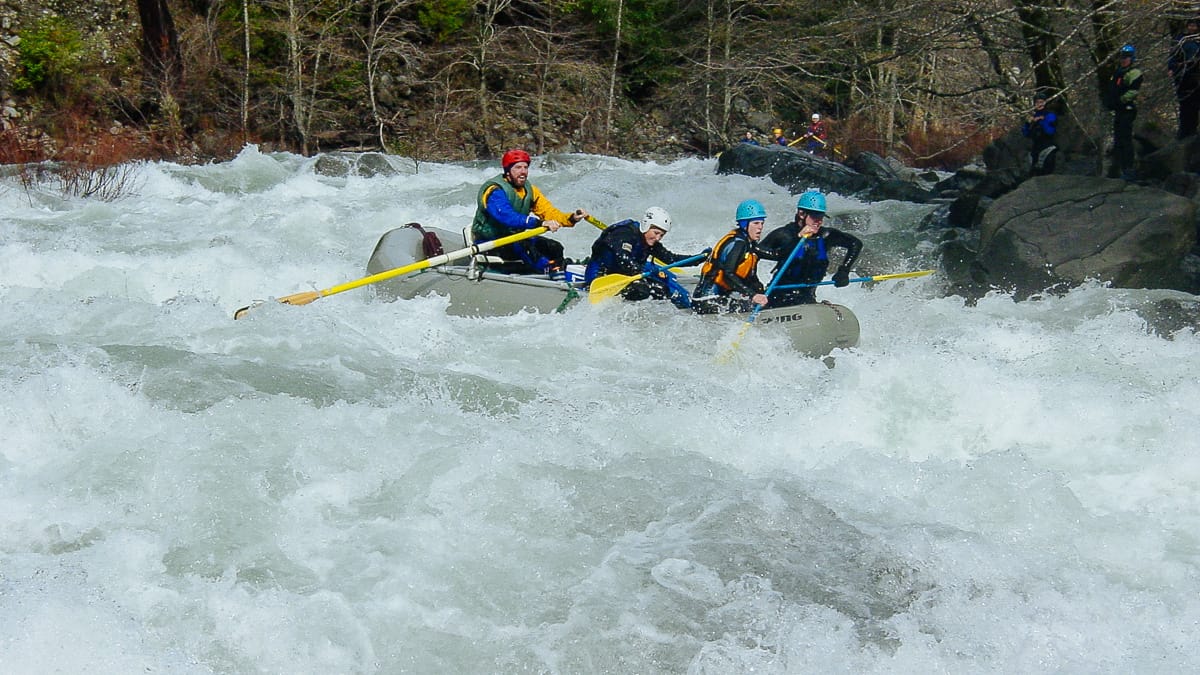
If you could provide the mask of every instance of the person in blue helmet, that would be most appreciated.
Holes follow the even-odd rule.
[[[589,287],[595,279],[605,275],[616,274],[632,276],[642,274],[651,256],[667,265],[697,256],[686,256],[673,253],[662,244],[662,240],[672,227],[671,215],[664,209],[656,205],[648,208],[640,222],[629,219],[612,224],[603,230],[592,246],[592,253],[583,279]],[[622,290],[621,295],[625,300],[636,301],[651,298],[657,299],[670,298],[677,306],[690,307],[689,294],[669,275],[651,274],[631,283]],[[697,260],[685,266],[697,266],[701,262]]]
[[[782,274],[769,300],[774,307],[816,303],[814,283],[822,281],[830,266],[830,252],[834,249],[844,249],[842,260],[832,278],[836,287],[843,287],[849,284],[849,274],[863,247],[863,243],[859,238],[837,229],[823,226],[827,205],[825,196],[815,189],[799,195],[794,221],[769,233],[759,245],[761,257],[779,262],[773,274]],[[790,257],[793,250],[799,243],[803,247],[785,270],[778,269]],[[810,285],[804,288],[786,288],[795,285]]]
[[[1134,121],[1137,115],[1137,100],[1142,82],[1142,72],[1134,66],[1135,56],[1135,47],[1130,44],[1124,44],[1118,55],[1118,67],[1111,78],[1104,100],[1105,106],[1114,112],[1113,124],[1114,160],[1123,180],[1132,180],[1136,179],[1135,168],[1136,159],[1133,138]]]
[[[748,312],[756,305],[767,305],[767,299],[764,286],[757,276],[759,253],[756,243],[762,236],[766,215],[765,208],[758,200],[748,199],[739,204],[735,213],[736,226],[715,244],[701,268],[701,279],[693,293],[692,310],[700,314],[710,314],[720,312]]]

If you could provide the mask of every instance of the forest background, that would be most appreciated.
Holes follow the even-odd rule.
[[[332,150],[379,150],[421,160],[489,159],[514,146],[536,153],[574,151],[644,159],[715,154],[752,129],[766,142],[776,125],[794,138],[814,111],[830,120],[831,137],[845,155],[870,150],[915,166],[954,168],[977,156],[983,146],[1024,121],[1036,89],[1052,94],[1052,107],[1079,126],[1102,150],[1111,122],[1099,101],[1121,44],[1134,43],[1145,78],[1138,130],[1171,136],[1177,110],[1164,63],[1185,18],[1200,14],[1200,3],[1175,0],[273,0],[0,0],[0,164],[49,160],[100,165],[145,158],[200,162],[231,157],[247,143],[309,155]]]

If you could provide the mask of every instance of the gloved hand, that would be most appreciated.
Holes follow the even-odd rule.
[[[846,287],[849,283],[849,270],[839,269],[832,277],[835,287]]]
[[[562,271],[561,265],[557,262],[544,257],[539,257],[539,258],[535,265],[540,271],[541,273],[552,276],[556,273]]]

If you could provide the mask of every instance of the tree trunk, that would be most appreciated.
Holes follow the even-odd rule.
[[[614,50],[610,77],[608,98],[605,127],[605,150],[608,151],[610,144],[612,129],[612,120],[615,97],[617,73],[619,62],[623,15],[624,1],[618,0],[617,8],[616,27],[614,42]]]
[[[241,133],[243,146],[248,142],[248,125],[250,94],[250,74],[251,50],[249,13],[248,8],[249,0],[242,0],[243,40],[244,56],[242,90],[240,110]]]
[[[178,35],[166,0],[138,0],[139,17],[142,27],[141,51],[143,72],[159,93],[170,94],[182,79],[183,69],[178,40]]]
[[[1040,0],[1016,0],[1015,4],[1020,23],[1022,35],[1027,53],[1033,66],[1035,88],[1050,93],[1057,93],[1063,89],[1064,82],[1055,49],[1061,41],[1053,26],[1052,13],[1046,11]],[[1052,2],[1051,9],[1057,11],[1060,3]]]

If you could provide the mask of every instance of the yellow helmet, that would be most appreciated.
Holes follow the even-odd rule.
[[[772,130],[775,135],[782,135],[783,132],[781,128],[776,128]]]

